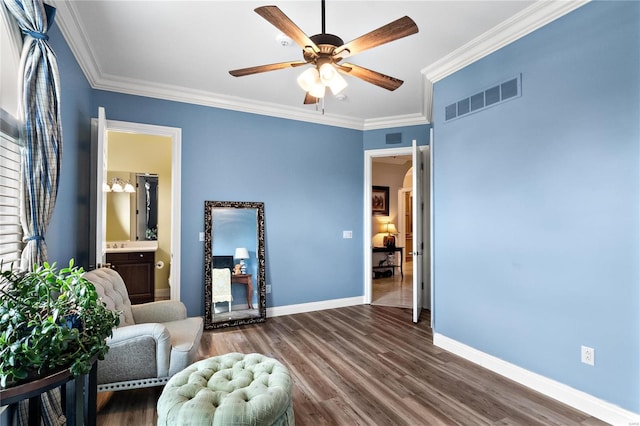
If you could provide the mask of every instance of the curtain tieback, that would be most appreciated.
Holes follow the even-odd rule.
[[[34,235],[32,236],[23,238],[23,242],[26,242],[34,240],[39,241],[44,241],[44,237],[40,235]]]
[[[42,40],[46,40],[45,41],[49,39],[49,37],[47,34],[39,32],[27,30],[23,30],[23,34],[24,33],[31,36],[36,39]]]

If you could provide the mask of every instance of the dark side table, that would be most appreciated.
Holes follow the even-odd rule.
[[[68,368],[58,372],[32,381],[0,390],[0,406],[10,405],[28,399],[29,426],[41,426],[42,411],[40,395],[50,390],[61,387],[65,416],[67,420],[66,425],[71,426],[79,425],[95,426],[97,414],[97,361],[94,361],[89,374],[75,377],[71,373]]]
[[[373,266],[373,269],[386,268],[391,268],[394,272],[396,267],[400,268],[401,275],[403,278],[403,259],[404,261],[403,252],[403,247],[373,247],[372,250],[373,253],[383,253],[394,254],[399,251],[400,257],[399,265],[395,264],[394,265],[378,266]]]

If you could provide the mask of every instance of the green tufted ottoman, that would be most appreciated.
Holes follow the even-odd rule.
[[[212,357],[195,363],[176,374],[166,384],[158,401],[158,425],[203,425],[237,426],[244,425],[268,425],[287,426],[295,424],[292,400],[292,382],[287,368],[275,359],[259,354],[230,353],[225,355]]]

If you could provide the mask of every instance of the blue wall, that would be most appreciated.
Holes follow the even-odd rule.
[[[639,33],[640,5],[635,2],[593,2],[435,84],[435,306],[435,331],[505,360],[639,413],[640,364],[639,223]],[[109,119],[179,127],[183,129],[182,224],[182,297],[191,315],[202,314],[203,248],[197,233],[203,230],[204,200],[265,201],[267,281],[274,288],[266,303],[269,307],[363,295],[362,222],[362,150],[384,147],[384,135],[397,129],[363,132],[154,99],[91,90],[56,26],[50,33],[61,71],[64,138],[63,168],[57,205],[47,236],[51,259],[63,263],[73,256],[87,263],[89,203],[89,120],[104,105]],[[523,97],[448,123],[443,123],[444,106],[522,72]],[[595,368],[578,362],[582,344],[596,348]],[[426,139],[429,126],[410,126]],[[343,240],[341,230],[353,230],[353,239]]]
[[[266,282],[272,285],[272,293],[267,296],[267,307],[279,306],[359,296],[363,296],[363,217],[363,173],[362,132],[353,130],[174,102],[101,91],[91,89],[58,29],[54,26],[50,35],[62,78],[62,117],[64,133],[63,173],[60,186],[60,193],[52,221],[46,236],[51,260],[64,264],[74,257],[84,266],[88,266],[90,146],[90,118],[97,116],[98,106],[105,106],[108,119],[182,128],[182,185],[181,298],[191,315],[203,315],[204,249],[197,235],[204,230],[204,200],[265,202]],[[342,230],[353,230],[353,239],[342,239]]]
[[[507,361],[633,411],[640,412],[639,172],[640,62],[640,2],[593,2],[435,84],[434,164],[436,332]],[[445,106],[522,72],[522,97],[449,122],[444,122]],[[595,368],[580,363],[580,345],[595,347]]]
[[[192,315],[203,314],[204,248],[197,234],[204,229],[204,200],[265,202],[266,283],[272,285],[272,292],[267,299],[267,306],[279,306],[363,295],[362,224],[363,199],[362,188],[362,133],[358,131],[181,103],[100,91],[95,91],[94,108],[104,106],[109,119],[178,127],[182,129],[182,230],[181,298]],[[342,230],[354,230],[354,239],[342,239]]]
[[[413,138],[417,141],[417,145],[429,145],[429,132],[432,125],[416,125],[414,126],[406,126],[388,129],[378,129],[365,131],[363,135],[363,146],[365,150],[392,148],[411,147]],[[401,133],[401,143],[392,145],[386,144],[386,134]]]
[[[55,24],[49,33],[59,66],[61,90],[61,113],[63,124],[63,141],[62,168],[56,205],[45,238],[48,248],[50,262],[57,262],[59,267],[66,266],[71,258],[75,258],[76,264],[86,267],[88,263],[89,247],[89,234],[90,202],[89,198],[90,154],[90,118],[98,114],[91,111],[91,99],[92,89]]]

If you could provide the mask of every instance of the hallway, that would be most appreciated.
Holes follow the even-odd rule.
[[[378,278],[372,280],[372,304],[375,305],[401,307],[408,308],[412,308],[412,279],[413,263],[411,261],[403,263],[404,278],[397,269],[394,276],[387,278]]]

